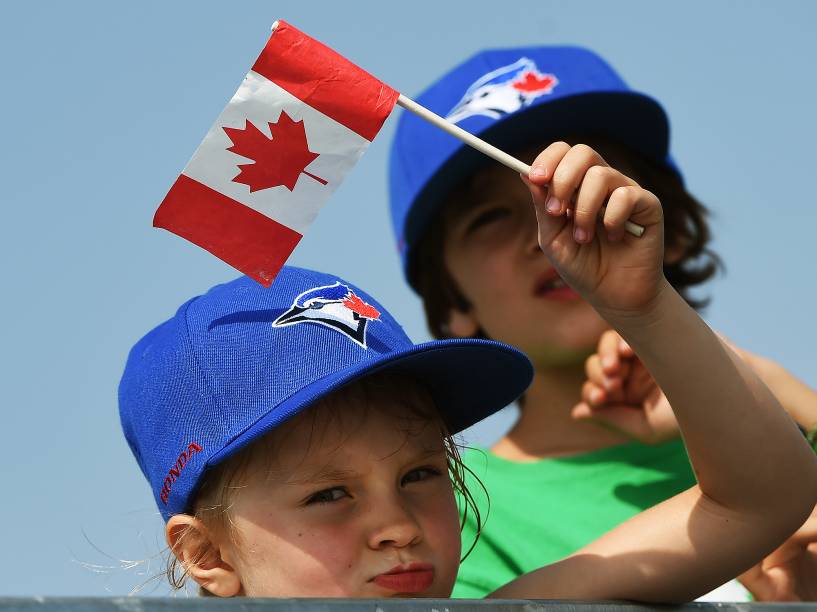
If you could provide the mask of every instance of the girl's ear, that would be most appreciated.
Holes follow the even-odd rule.
[[[467,311],[463,311],[453,307],[449,312],[448,321],[446,325],[447,330],[450,336],[456,338],[466,338],[475,337],[478,333],[480,328],[477,320],[473,315],[471,310]]]
[[[230,597],[238,595],[242,589],[240,578],[234,568],[224,559],[222,546],[216,542],[201,520],[187,514],[179,514],[171,516],[166,526],[166,539],[169,547],[189,575],[202,587],[215,596]]]

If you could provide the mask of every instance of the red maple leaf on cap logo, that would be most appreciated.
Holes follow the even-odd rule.
[[[351,291],[343,301],[343,305],[365,318],[375,320],[379,319],[380,313],[375,307],[365,302],[358,296]]]
[[[227,150],[255,161],[250,164],[239,164],[240,173],[232,181],[248,185],[251,193],[257,191],[278,186],[284,186],[292,192],[301,173],[305,174],[326,186],[327,181],[306,171],[306,167],[320,155],[309,150],[303,120],[295,122],[282,110],[277,123],[268,122],[272,138],[268,137],[250,121],[246,120],[245,129],[222,127],[233,143]]]
[[[527,71],[522,75],[523,79],[522,81],[513,83],[513,88],[523,92],[530,91],[534,91],[551,90],[556,83],[556,80],[554,76],[549,74],[539,74],[531,71]]]

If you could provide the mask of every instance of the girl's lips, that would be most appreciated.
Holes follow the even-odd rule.
[[[397,593],[419,593],[429,588],[433,582],[434,578],[434,566],[429,563],[409,563],[411,564],[397,566],[385,573],[375,576],[372,580],[374,583],[381,587]]]

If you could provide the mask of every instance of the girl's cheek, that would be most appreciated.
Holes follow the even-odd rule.
[[[300,550],[314,558],[331,561],[347,555],[353,550],[353,543],[359,540],[360,527],[355,513],[348,508],[343,508],[335,504],[327,504],[327,507],[317,507],[292,513],[284,524],[278,523],[277,535],[278,539],[285,539]]]
[[[424,499],[422,509],[415,510],[415,516],[423,516],[425,539],[434,546],[435,550],[441,553],[452,552],[455,559],[459,559],[460,536],[459,513],[456,502],[453,489],[449,481],[445,481],[441,486],[431,493]]]
[[[439,577],[449,591],[442,596],[448,597],[453,587],[459,568],[461,553],[461,545],[459,515],[452,489],[445,493],[441,493],[438,497],[438,503],[426,517],[425,522],[427,526],[425,530],[426,540],[434,551],[437,558]]]
[[[338,558],[342,556],[348,556],[348,552],[354,550],[353,543],[360,541],[359,528],[352,522],[345,523],[334,523],[320,527],[298,535],[297,539],[305,551],[327,558]],[[344,555],[333,554],[346,551]]]
[[[272,511],[258,512],[264,504],[247,504],[248,508],[239,508],[232,518],[238,534],[241,547],[247,551],[262,548],[268,551],[283,546],[293,546],[310,554],[319,553],[322,549],[332,547],[334,543],[348,542],[354,538],[357,527],[354,513],[336,507],[316,508],[310,510],[277,508]]]
[[[244,558],[248,581],[244,586],[248,595],[282,597],[347,597],[354,596],[356,583],[352,575],[357,564],[356,531],[353,525],[343,525],[335,523],[330,525],[291,524],[283,529],[280,525],[274,534],[264,529],[248,534],[248,541],[252,541],[252,553]]]

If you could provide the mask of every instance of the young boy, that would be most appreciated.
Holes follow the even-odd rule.
[[[401,116],[391,159],[391,211],[407,280],[422,297],[429,326],[435,338],[485,337],[506,342],[524,351],[534,363],[535,379],[520,404],[520,417],[511,430],[488,451],[466,453],[464,462],[482,478],[491,494],[491,519],[482,529],[479,543],[460,569],[455,596],[480,597],[522,573],[568,555],[631,516],[689,487],[695,480],[680,439],[651,445],[633,442],[631,436],[654,443],[675,432],[672,417],[646,427],[642,414],[615,420],[612,413],[593,412],[615,427],[601,427],[576,416],[587,416],[589,409],[577,407],[585,380],[584,360],[594,351],[608,323],[562,279],[540,249],[536,215],[530,205],[530,194],[515,174],[409,114]],[[417,98],[421,104],[529,163],[543,146],[555,141],[550,152],[568,154],[589,168],[579,184],[545,164],[534,163],[534,171],[545,189],[542,212],[560,218],[573,214],[577,241],[592,241],[597,227],[584,205],[611,165],[657,196],[664,206],[666,244],[663,271],[670,284],[693,306],[703,305],[689,290],[714,275],[719,260],[707,247],[709,236],[704,207],[686,191],[679,169],[669,156],[669,124],[658,102],[629,88],[609,65],[591,51],[573,47],[535,47],[481,52],[450,71]],[[553,520],[541,527],[531,510],[545,508]],[[474,541],[477,526],[469,523],[463,534],[465,544]]]

